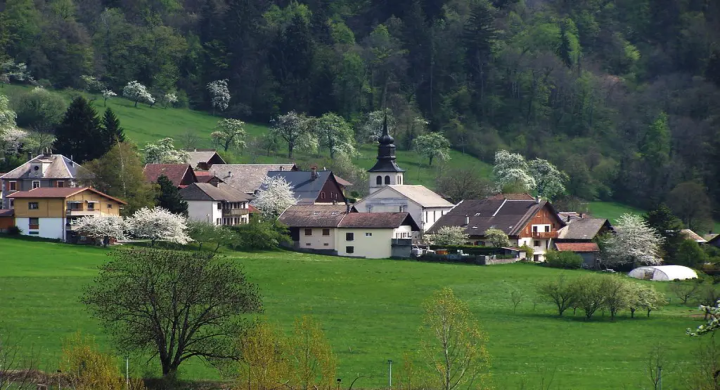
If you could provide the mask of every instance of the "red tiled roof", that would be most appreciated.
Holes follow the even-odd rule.
[[[90,191],[102,196],[116,201],[122,204],[127,204],[126,202],[103,193],[91,187],[75,187],[77,188],[67,187],[60,188],[54,187],[40,187],[42,188],[37,188],[27,191],[19,191],[7,196],[7,198],[60,198],[64,199],[73,195],[86,191]]]
[[[558,251],[584,252],[599,252],[599,248],[597,244],[592,242],[580,243],[557,243],[556,241],[555,245]]]
[[[0,209],[0,217],[13,217],[14,215],[14,210],[12,209]]]
[[[209,171],[195,171],[195,174],[198,181],[198,183],[209,183],[212,179],[216,177],[214,173]]]
[[[143,172],[147,181],[155,184],[160,176],[164,175],[176,186],[180,186],[183,178],[190,166],[189,164],[147,164],[145,167]]]

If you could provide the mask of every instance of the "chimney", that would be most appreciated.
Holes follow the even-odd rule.
[[[228,173],[227,177],[232,177],[232,172],[230,171],[228,171]]]
[[[284,171],[284,166],[280,166],[279,169],[280,171]]]
[[[346,207],[346,213],[349,214],[350,212],[351,207],[348,201],[346,199],[345,203]]]
[[[32,156],[32,152],[27,152],[27,157],[28,161],[32,159],[33,158]]]
[[[465,225],[469,225],[470,220],[468,215],[466,215],[465,218]]]
[[[311,180],[316,180],[318,177],[317,168],[316,166],[312,166],[311,169]]]
[[[541,199],[540,196],[537,196],[535,199],[536,204],[539,204]]]
[[[566,220],[566,222],[570,222],[571,218],[571,216],[569,215],[567,215]]]

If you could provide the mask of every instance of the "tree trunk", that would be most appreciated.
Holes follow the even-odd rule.
[[[293,142],[289,142],[288,147],[288,158],[291,159],[293,158],[293,154],[294,144]]]
[[[629,309],[631,310],[631,318],[634,318],[635,309],[633,308]]]
[[[134,106],[136,109],[138,102],[138,100],[135,100]]]
[[[433,156],[430,156],[429,159],[429,166],[432,166],[433,158]]]

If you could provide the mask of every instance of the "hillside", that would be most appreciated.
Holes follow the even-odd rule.
[[[421,133],[436,132],[447,138],[455,148],[489,162],[500,148],[548,160],[570,175],[569,195],[590,201],[613,201],[645,209],[691,195],[706,214],[719,213],[720,199],[720,81],[720,3],[716,1],[651,0],[564,1],[474,0],[307,0],[303,1],[193,0],[153,2],[101,0],[12,0],[0,4],[0,82],[27,83],[29,76],[48,89],[86,88],[88,74],[103,83],[94,90],[108,88],[119,94],[128,83],[138,81],[157,99],[173,92],[179,105],[261,124],[291,110],[317,117],[334,112],[352,124],[361,123],[368,114],[386,109],[398,124],[393,132],[400,145],[410,145]],[[180,115],[161,123],[139,111],[126,114],[129,128],[144,120],[150,129],[136,136],[139,142],[196,127],[207,135],[200,118]],[[212,93],[207,85],[228,84]]]
[[[653,313],[649,319],[642,315],[632,319],[623,311],[615,323],[600,315],[590,323],[569,311],[563,319],[553,316],[553,306],[533,300],[535,285],[559,276],[574,277],[589,271],[562,271],[531,264],[480,266],[423,263],[410,261],[352,259],[284,252],[243,253],[227,251],[228,256],[244,268],[252,282],[257,283],[263,298],[266,319],[289,331],[296,316],[311,315],[321,322],[339,359],[339,373],[344,385],[359,375],[364,376],[354,388],[381,388],[387,384],[387,359],[394,359],[395,382],[401,370],[403,355],[418,349],[422,310],[419,304],[440,287],[450,287],[469,305],[487,335],[494,385],[499,389],[520,389],[535,383],[552,381],[552,389],[594,389],[647,388],[646,370],[649,351],[658,345],[658,339],[671,364],[663,368],[663,384],[668,388],[678,388],[692,372],[698,340],[685,335],[685,329],[700,324],[696,307],[673,304]],[[39,352],[43,368],[54,371],[64,337],[78,331],[95,336],[102,346],[109,347],[108,338],[78,301],[83,287],[92,282],[97,266],[107,260],[105,249],[44,242],[34,242],[0,237],[0,253],[4,253],[0,276],[0,330],[11,330],[12,339]],[[218,379],[215,371],[199,362],[192,362],[181,371],[181,377],[187,379]],[[157,375],[158,367],[144,367],[144,357],[134,356],[130,359],[133,375]],[[521,292],[524,297],[516,312],[511,307],[510,292],[514,290]],[[654,287],[664,290],[668,285],[656,282]]]

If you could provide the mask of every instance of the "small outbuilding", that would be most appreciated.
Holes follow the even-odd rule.
[[[694,279],[699,278],[693,269],[684,266],[674,265],[665,265],[663,266],[644,266],[633,269],[628,275],[634,278],[646,280],[661,281],[683,280],[690,279]]]

